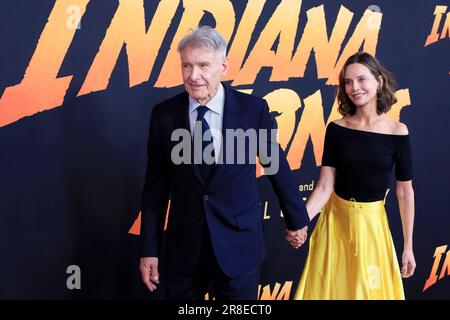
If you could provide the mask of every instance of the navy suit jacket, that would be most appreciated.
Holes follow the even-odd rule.
[[[189,107],[188,94],[184,92],[155,106],[150,121],[148,145],[148,163],[142,199],[141,231],[140,235],[141,257],[159,256],[168,202],[171,199],[166,233],[167,264],[172,268],[182,270],[193,266],[201,253],[202,240],[200,236],[206,222],[210,233],[211,242],[218,263],[227,276],[234,277],[250,273],[258,267],[266,255],[262,229],[263,217],[263,208],[259,194],[254,161],[250,164],[251,155],[246,157],[246,164],[215,164],[207,181],[203,182],[197,164],[174,164],[171,160],[172,148],[180,142],[171,140],[172,131],[181,128],[190,132],[188,111]],[[222,129],[223,135],[222,147],[223,159],[227,158],[225,129],[276,129],[276,121],[270,113],[266,101],[260,98],[239,92],[225,86],[225,100]],[[276,150],[279,154],[279,169],[277,173],[268,177],[278,198],[288,230],[297,230],[307,225],[309,219],[298,189],[291,176],[291,172],[284,153],[278,143],[269,139],[268,144],[276,143]],[[237,148],[235,143],[234,156],[235,161]],[[280,237],[284,235],[280,229]]]

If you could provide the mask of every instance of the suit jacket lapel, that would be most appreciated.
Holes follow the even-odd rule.
[[[191,162],[190,166],[195,176],[204,187],[205,183],[203,180],[202,176],[198,167],[198,165],[194,164],[194,152],[193,141],[190,129],[189,106],[189,100],[188,95],[185,91],[185,93],[180,100],[180,113],[182,116],[182,127],[188,131],[190,135],[191,139],[190,148],[191,148],[190,152],[191,156]]]
[[[217,183],[220,177],[224,173],[226,162],[226,148],[227,143],[226,132],[227,129],[234,129],[242,128],[241,123],[241,119],[242,115],[239,115],[239,105],[232,90],[224,85],[225,100],[224,107],[222,125],[222,141],[221,146],[220,155],[219,159],[222,159],[222,162],[214,166],[207,182],[211,190]],[[233,157],[236,158],[236,155]]]

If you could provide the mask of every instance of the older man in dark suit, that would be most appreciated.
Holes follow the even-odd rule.
[[[167,225],[165,250],[167,266],[162,272],[166,288],[167,299],[202,299],[210,286],[216,299],[256,299],[261,264],[266,255],[262,229],[263,211],[258,191],[254,160],[258,156],[277,195],[288,229],[286,239],[295,247],[299,247],[305,240],[309,217],[292,177],[284,152],[276,141],[276,123],[263,99],[238,92],[223,85],[220,81],[227,71],[226,42],[214,28],[203,27],[193,31],[182,39],[178,46],[184,83],[186,91],[155,106],[151,116],[148,145],[148,164],[142,200],[141,257],[140,269],[143,281],[152,292],[159,283],[158,263],[166,213],[169,197],[171,204]],[[241,146],[234,144],[243,132],[247,133]],[[182,137],[184,132],[184,138],[182,147],[174,137]]]

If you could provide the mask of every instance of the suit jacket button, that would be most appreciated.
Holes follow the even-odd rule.
[[[208,195],[204,195],[203,199],[206,201],[208,200]]]

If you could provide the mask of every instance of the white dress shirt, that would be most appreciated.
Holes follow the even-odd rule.
[[[224,109],[225,97],[223,85],[220,82],[218,90],[216,94],[206,105],[208,109],[204,116],[211,130],[213,139],[214,149],[215,162],[218,163],[222,139],[221,130],[222,132],[223,111]],[[192,138],[194,133],[195,122],[197,119],[197,109],[201,104],[196,100],[189,96],[189,111],[190,129]]]

